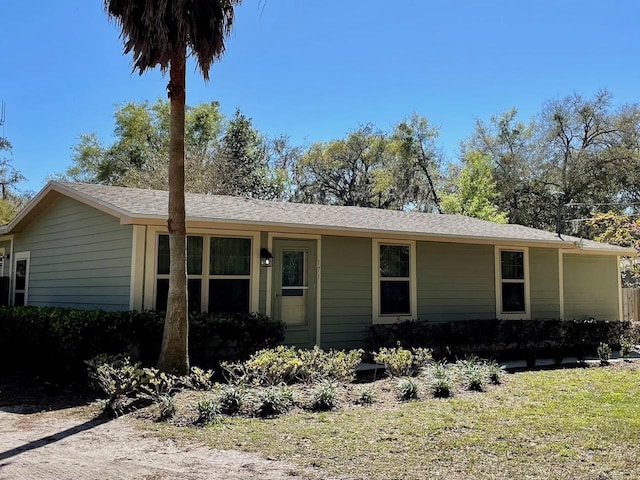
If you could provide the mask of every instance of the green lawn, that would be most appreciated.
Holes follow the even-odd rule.
[[[389,402],[369,407],[350,407],[334,412],[318,414],[300,411],[270,420],[235,418],[201,429],[159,425],[154,426],[161,435],[204,442],[215,448],[246,450],[305,466],[314,465],[330,473],[360,478],[509,479],[640,479],[640,373],[637,365],[518,373],[505,376],[504,383],[483,393],[463,393],[448,399],[427,398],[404,404]]]

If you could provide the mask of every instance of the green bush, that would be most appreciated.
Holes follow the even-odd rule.
[[[158,359],[163,333],[164,315],[153,311],[134,311],[112,312],[46,307],[0,307],[0,375],[22,375],[56,381],[83,381],[85,377],[84,361],[93,358],[99,354],[125,354],[145,366],[153,366]],[[234,361],[244,359],[256,350],[277,345],[284,339],[284,324],[261,315],[250,314],[217,315],[199,314],[190,318],[190,346],[191,362],[205,368],[213,367],[221,360]]]
[[[366,345],[368,351],[377,351],[382,348],[394,348],[399,341],[405,349],[421,347],[432,349],[434,357],[452,360],[471,354],[503,360],[542,357],[561,358],[567,356],[577,356],[594,355],[601,340],[616,348],[622,335],[630,336],[636,327],[625,321],[609,321],[592,319],[574,320],[495,320],[467,320],[451,322],[436,322],[409,320],[391,324],[372,325],[368,329]]]
[[[373,353],[373,358],[376,363],[384,364],[386,373],[393,377],[408,376],[412,376],[416,374],[432,360],[431,351],[423,348],[404,349],[399,344],[393,348],[382,348],[377,352]]]
[[[486,380],[486,370],[483,365],[478,359],[477,357],[472,356],[464,360],[461,360],[456,363],[456,369],[461,380],[468,390],[479,391],[483,391]]]
[[[229,381],[236,384],[247,383],[265,386],[303,382],[311,383],[326,380],[342,382],[350,382],[355,378],[356,368],[360,363],[362,355],[362,350],[341,351],[332,350],[324,351],[318,347],[308,350],[293,347],[279,346],[272,349],[261,350],[252,355],[245,362],[226,362],[221,364]]]
[[[631,352],[633,348],[633,343],[627,338],[623,336],[620,340],[620,354],[622,358],[627,359],[630,355]]]

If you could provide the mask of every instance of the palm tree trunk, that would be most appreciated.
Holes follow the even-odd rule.
[[[184,156],[186,60],[186,47],[176,49],[170,63],[170,81],[168,88],[171,109],[170,136],[168,227],[170,251],[170,271],[168,299],[161,351],[157,367],[162,371],[185,375],[189,370],[188,347],[188,326],[186,257],[185,184]]]

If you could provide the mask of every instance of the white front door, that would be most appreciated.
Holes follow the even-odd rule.
[[[286,323],[285,342],[301,347],[307,347],[315,345],[316,315],[316,264],[315,241],[305,240],[285,240],[275,239],[274,244],[274,296],[273,300],[274,310],[274,317]]]

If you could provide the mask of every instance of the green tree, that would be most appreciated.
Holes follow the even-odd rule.
[[[463,159],[463,165],[455,178],[454,192],[442,195],[442,209],[444,213],[464,215],[494,222],[501,223],[507,223],[507,216],[493,203],[497,196],[496,183],[492,176],[491,159],[488,155],[475,151],[468,151]]]
[[[29,194],[21,194],[16,189],[16,185],[26,179],[21,173],[12,166],[10,159],[3,156],[0,160],[0,224],[6,224],[13,218],[29,199]],[[4,137],[0,137],[0,152],[11,152],[12,146],[8,139]]]
[[[169,82],[167,88],[170,101],[169,170],[169,202],[167,223],[170,240],[170,271],[168,304],[158,368],[164,371],[174,371],[181,374],[187,373],[189,367],[188,350],[188,324],[186,270],[185,174],[185,107],[186,61],[188,49],[193,55],[204,78],[208,79],[210,66],[225,52],[225,37],[230,33],[234,16],[234,8],[241,0],[197,0],[174,2],[166,0],[104,0],[106,12],[121,26],[125,53],[133,53],[134,67],[140,74],[159,65],[163,72],[169,71]]]
[[[384,134],[370,125],[365,125],[348,134],[346,138],[325,143],[314,143],[300,158],[299,167],[300,183],[296,199],[303,202],[368,207],[387,207],[387,201],[381,201],[381,192],[375,191],[375,171],[383,167],[387,141]]]
[[[442,155],[436,144],[439,133],[438,128],[430,125],[428,119],[414,112],[410,117],[397,124],[391,138],[391,148],[393,155],[387,166],[389,187],[394,191],[394,195],[397,204],[404,208],[409,206],[424,211],[435,211],[442,213],[438,191],[441,181]]]
[[[283,186],[280,179],[270,168],[268,146],[267,142],[253,126],[250,119],[237,109],[233,118],[229,121],[214,163],[214,176],[219,180],[219,185],[215,193],[229,195],[269,199],[279,198],[282,193]]]

